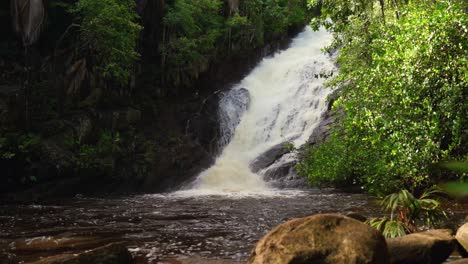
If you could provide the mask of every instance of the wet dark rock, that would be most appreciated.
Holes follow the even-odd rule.
[[[367,220],[368,219],[364,216],[360,214],[356,213],[349,213],[347,214],[346,215],[346,216],[357,220],[361,222],[366,222]]]
[[[219,121],[218,121],[220,129],[219,133],[220,137],[218,141],[219,141],[219,147],[220,149],[227,145],[231,140],[234,135],[236,129],[240,122],[242,117],[247,110],[250,106],[251,99],[250,94],[248,90],[244,88],[238,89],[231,89],[230,91],[224,92],[220,94],[220,98],[218,115]]]
[[[442,229],[437,230],[432,230],[424,232],[411,234],[387,240],[387,243],[390,256],[390,264],[436,264],[444,262],[456,248],[456,241],[452,234],[452,230]]]
[[[277,188],[293,188],[298,189],[302,188],[307,187],[307,178],[301,176],[297,174],[295,167],[297,163],[296,159],[284,162],[280,159],[275,163],[262,171],[262,174],[265,180]]]
[[[388,254],[385,240],[379,232],[367,225],[358,221],[344,216],[331,214],[319,214],[313,216],[291,220],[278,226],[259,241],[247,263],[250,264],[281,264],[300,263],[347,264],[368,263],[383,264],[388,263]]]
[[[290,149],[287,148],[286,142],[275,145],[268,150],[261,154],[250,163],[250,167],[253,172],[255,173],[261,170],[266,168],[271,165],[285,154],[290,152]]]
[[[321,116],[321,120],[317,127],[314,129],[310,137],[309,138],[309,144],[312,145],[319,144],[324,141],[330,136],[331,132],[331,128],[336,122],[336,117],[330,112],[326,112]]]
[[[132,264],[132,257],[130,253],[123,243],[114,243],[108,245],[91,250],[80,253],[74,254],[65,254],[44,258],[38,261],[29,264],[91,264],[89,263],[98,264]]]
[[[293,174],[294,172],[294,168],[296,164],[296,161],[290,161],[288,162],[283,163],[276,165],[278,166],[271,166],[266,169],[263,173],[264,177],[267,181],[276,181],[281,180],[284,176]]]
[[[309,139],[309,145],[319,144],[327,139],[331,133],[331,129],[333,125],[337,122],[337,116],[339,113],[332,112],[332,107],[335,101],[338,99],[342,89],[337,89],[332,92],[328,97],[328,103],[327,110],[321,115],[320,120],[321,120],[317,127],[313,131]]]
[[[221,91],[216,91],[205,98],[201,101],[199,106],[194,115],[190,117],[187,123],[185,130],[185,134],[196,143],[204,147],[205,150],[214,155],[216,155],[220,150],[218,147],[218,143],[220,135],[219,132],[219,122],[218,115],[219,103],[221,95]]]

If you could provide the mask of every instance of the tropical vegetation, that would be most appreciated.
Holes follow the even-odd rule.
[[[466,27],[468,21],[466,1],[453,0],[431,1],[326,1],[312,0],[308,3],[313,6],[321,6],[322,15],[312,21],[312,27],[324,26],[335,34],[335,42],[326,49],[330,52],[337,48],[339,52],[338,62],[340,67],[338,75],[333,77],[329,85],[341,90],[340,97],[332,106],[339,121],[328,140],[305,151],[303,161],[298,167],[299,172],[308,177],[311,183],[325,185],[355,184],[373,194],[381,196],[406,188],[413,193],[419,193],[441,181],[456,180],[466,180],[466,172],[438,173],[437,164],[446,160],[466,161],[468,106],[466,102],[466,89],[468,85],[468,31]]]

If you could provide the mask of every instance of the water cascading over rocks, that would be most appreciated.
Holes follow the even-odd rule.
[[[220,101],[220,108],[219,112],[221,137],[219,142],[224,148],[213,166],[202,172],[190,187],[192,191],[204,193],[258,193],[272,191],[271,184],[264,179],[263,174],[267,171],[283,165],[295,159],[294,155],[290,154],[268,164],[269,167],[252,171],[251,164],[258,159],[261,154],[280,144],[288,143],[289,146],[299,147],[306,143],[327,107],[326,98],[330,91],[324,87],[325,75],[330,75],[335,69],[334,58],[322,52],[322,48],[332,42],[332,35],[323,30],[316,32],[307,27],[304,32],[300,33],[293,41],[289,48],[263,60],[252,72],[223,96]]]

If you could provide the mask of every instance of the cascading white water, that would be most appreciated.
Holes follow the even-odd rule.
[[[237,192],[256,193],[270,190],[268,184],[263,180],[262,176],[251,172],[249,165],[256,157],[273,146],[285,142],[290,142],[298,147],[305,143],[318,123],[321,115],[326,108],[326,100],[329,90],[323,86],[324,81],[323,74],[328,74],[335,70],[334,60],[329,55],[322,53],[321,48],[331,43],[332,39],[331,34],[323,30],[316,32],[307,27],[304,32],[300,33],[292,42],[289,48],[263,60],[252,72],[237,85],[224,95],[220,102],[220,115],[222,136],[220,144],[227,144],[213,166],[200,174],[192,186],[193,191],[210,193],[227,192]]]

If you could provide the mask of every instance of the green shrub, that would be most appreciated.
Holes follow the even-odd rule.
[[[122,85],[126,85],[130,78],[134,64],[139,59],[139,55],[137,51],[137,43],[141,27],[136,21],[138,17],[135,8],[135,1],[131,0],[79,0],[70,10],[77,18],[80,30],[79,52],[90,55],[93,59],[87,62],[92,64],[93,70],[97,75],[106,80],[112,80]]]
[[[369,221],[369,224],[373,227],[382,232],[385,237],[394,237],[401,236],[408,233],[412,233],[418,231],[418,225],[422,224],[429,227],[433,227],[442,219],[447,217],[445,212],[442,209],[437,196],[441,194],[439,190],[432,190],[424,192],[419,198],[416,198],[408,191],[404,189],[398,192],[388,195],[380,203],[382,208],[390,214],[390,218],[386,217],[374,218]]]
[[[466,151],[466,139],[468,106],[465,102],[464,90],[468,87],[467,65],[468,33],[465,27],[468,21],[464,10],[458,5],[458,1],[440,1],[427,3],[410,4],[400,8],[401,15],[399,19],[387,19],[384,24],[376,9],[363,7],[337,14],[335,10],[326,9],[325,15],[329,15],[339,22],[319,19],[319,23],[328,25],[336,32],[340,49],[339,61],[341,68],[338,76],[332,80],[329,84],[345,86],[341,97],[335,104],[335,108],[347,114],[339,125],[340,134],[316,151],[312,151],[303,166],[310,168],[302,173],[313,179],[318,179],[319,170],[331,166],[339,166],[330,175],[323,173],[324,180],[331,181],[350,178],[371,192],[378,194],[389,193],[405,187],[412,191],[422,189],[435,183],[431,176],[431,166],[439,161],[462,154]],[[338,157],[345,152],[347,162],[342,162]],[[339,176],[335,173],[346,173]],[[320,164],[306,164],[313,162]]]

